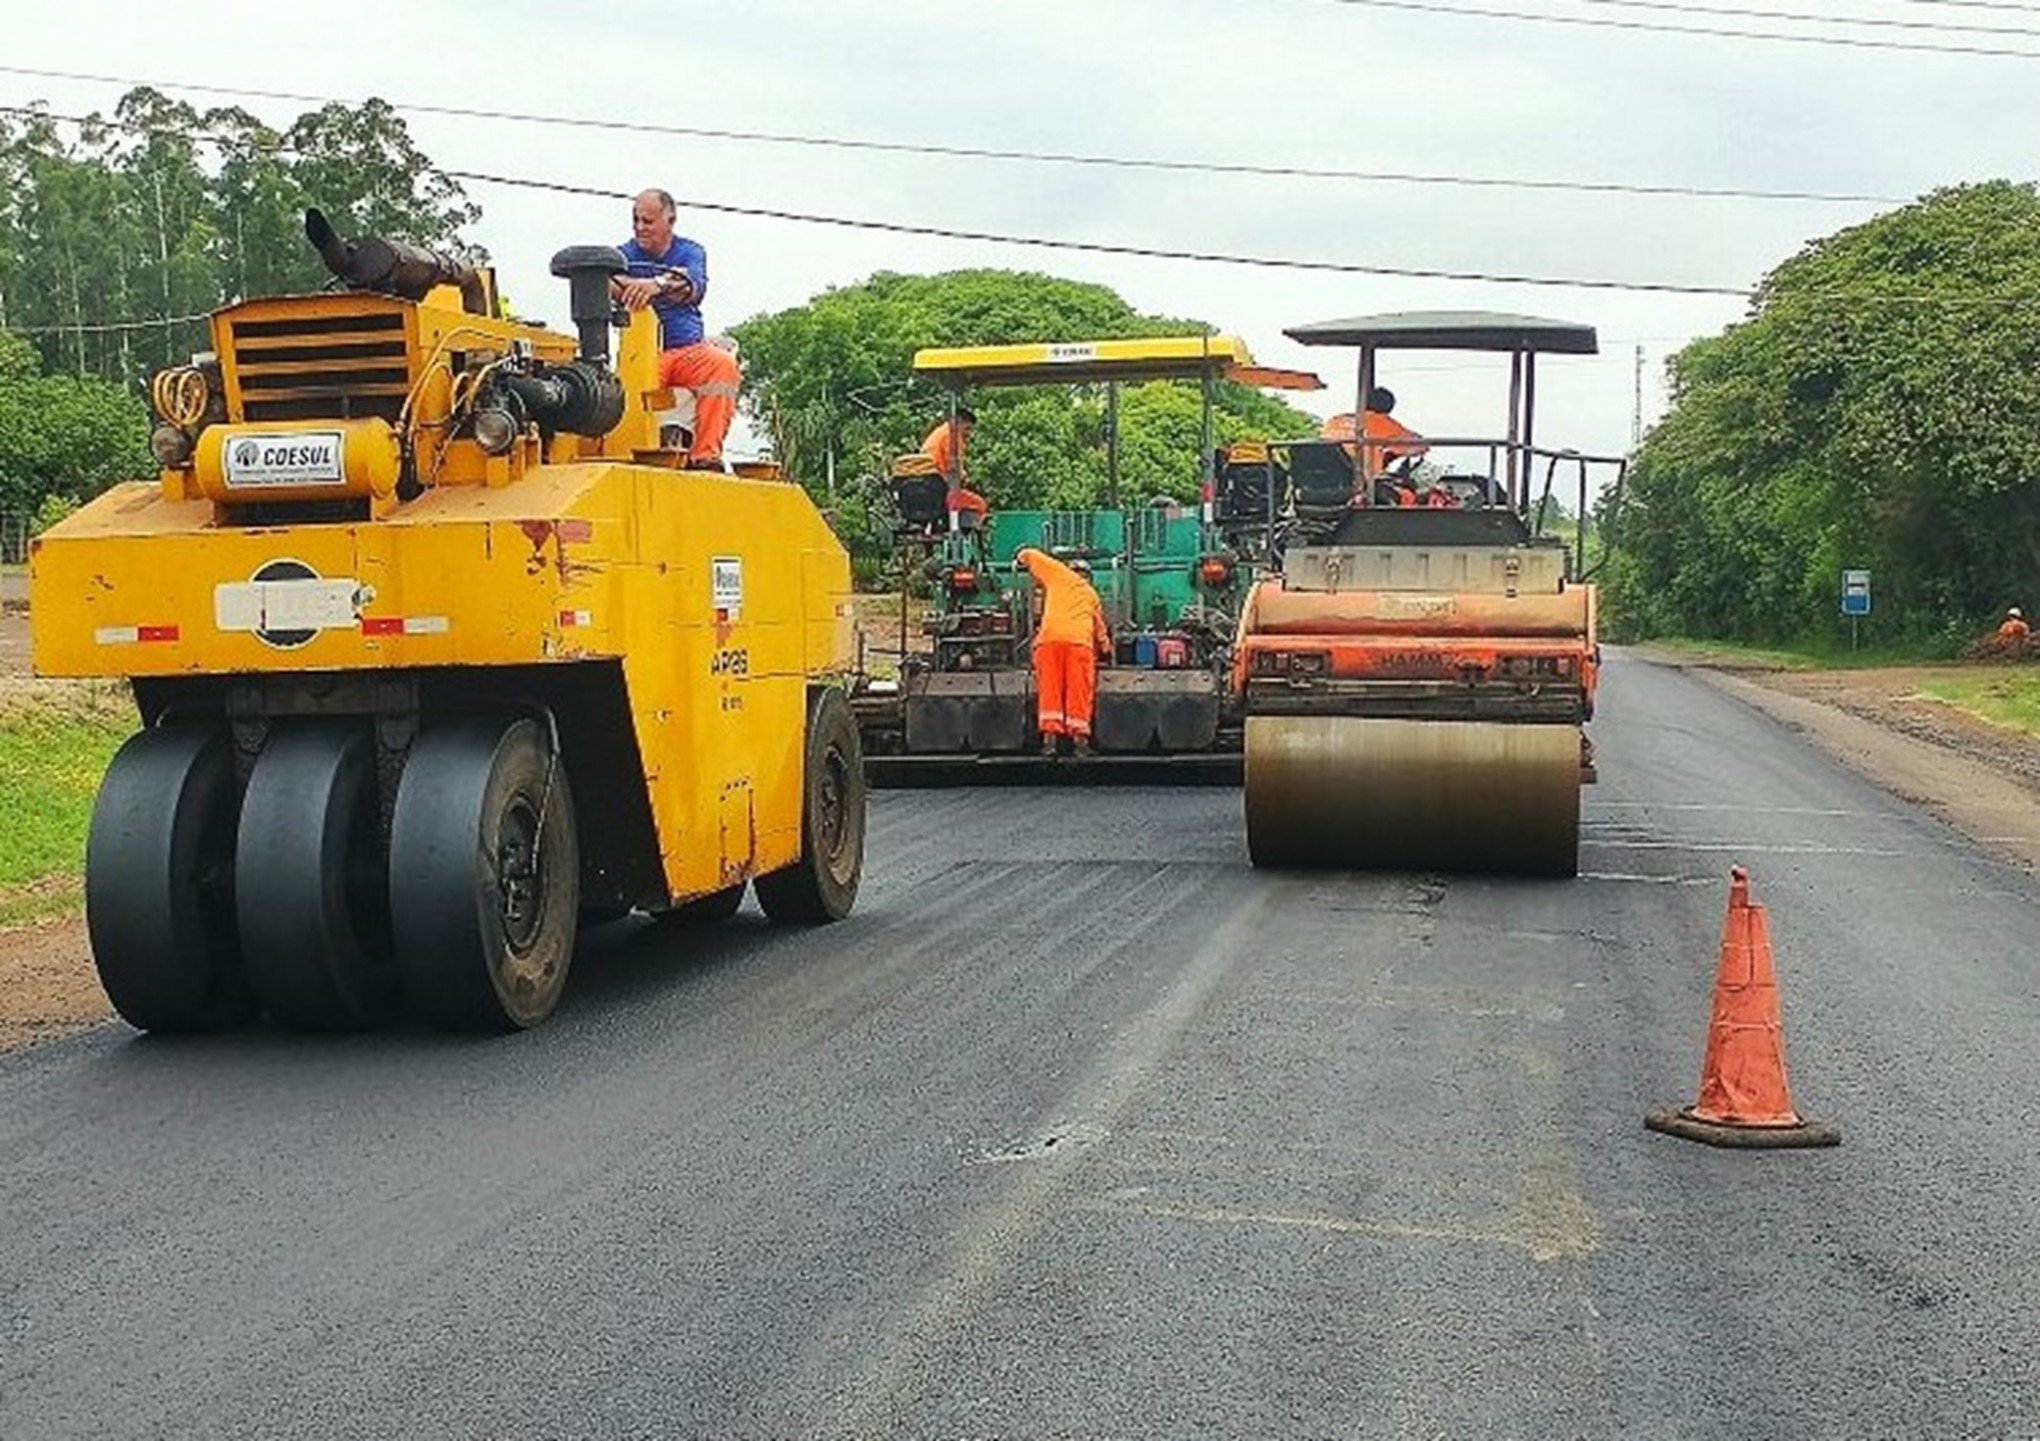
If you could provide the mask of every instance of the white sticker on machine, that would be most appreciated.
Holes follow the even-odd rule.
[[[224,474],[227,487],[242,489],[336,483],[345,478],[343,434],[336,430],[238,434],[227,438],[224,448]]]
[[[740,610],[743,596],[742,562],[740,557],[720,556],[711,560],[712,592],[712,605],[720,620],[735,620]]]
[[[374,598],[373,589],[351,578],[330,579],[319,576],[310,566],[293,559],[278,559],[262,565],[248,581],[220,583],[214,587],[215,623],[220,630],[252,633],[264,643],[285,650],[306,644],[321,630],[355,627],[362,608]]]

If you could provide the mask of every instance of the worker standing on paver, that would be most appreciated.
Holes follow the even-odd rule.
[[[2030,627],[2019,608],[2014,606],[2008,610],[2006,617],[1997,630],[1997,635],[2002,641],[2023,642],[2030,636]]]
[[[1043,757],[1055,756],[1062,736],[1070,738],[1075,755],[1089,755],[1096,690],[1097,658],[1111,655],[1111,636],[1096,589],[1076,569],[1036,548],[1024,545],[1015,554],[1015,562],[1031,576],[1041,591],[1040,622],[1033,639],[1032,649]]]
[[[965,453],[976,417],[968,407],[959,407],[952,418],[938,423],[924,439],[919,451],[933,461],[948,483],[946,506],[948,510],[976,517],[980,525],[989,508],[981,495],[969,489]]]

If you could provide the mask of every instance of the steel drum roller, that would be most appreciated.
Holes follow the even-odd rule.
[[[1477,872],[1569,876],[1577,873],[1580,796],[1580,737],[1577,725],[1317,716],[1252,716],[1245,725],[1244,807],[1250,857],[1256,866]]]

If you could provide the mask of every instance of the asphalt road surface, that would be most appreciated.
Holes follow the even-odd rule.
[[[1791,733],[1693,677],[1619,658],[1608,669],[1581,880],[1560,883],[1429,876],[1260,874],[1245,865],[1236,791],[887,792],[875,800],[865,892],[853,920],[818,932],[775,931],[753,914],[691,935],[629,922],[595,935],[554,1021],[510,1041],[250,1035],[180,1045],[115,1028],[0,1059],[0,1437],[1783,1437],[2040,1437],[2040,884],[1806,749]],[[1797,1103],[1845,1133],[1839,1150],[1730,1154],[1644,1131],[1645,1110],[1692,1100],[1731,864],[1740,861],[1771,914]]]

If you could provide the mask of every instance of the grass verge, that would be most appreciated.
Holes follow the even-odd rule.
[[[0,828],[0,930],[74,912],[81,905],[84,844],[92,803],[108,760],[136,723],[126,686],[83,686],[9,700],[0,710],[0,794],[8,798],[8,819]]]
[[[1846,645],[1807,644],[1779,647],[1762,647],[1726,641],[1666,637],[1638,643],[1644,649],[1669,653],[1694,663],[1719,667],[1767,670],[1860,669],[1947,663],[1945,655],[1926,655],[1917,650],[1869,647],[1851,651]]]
[[[1972,675],[1937,677],[1922,683],[1921,692],[1990,723],[2040,739],[2040,669],[2028,667],[1981,670]]]

